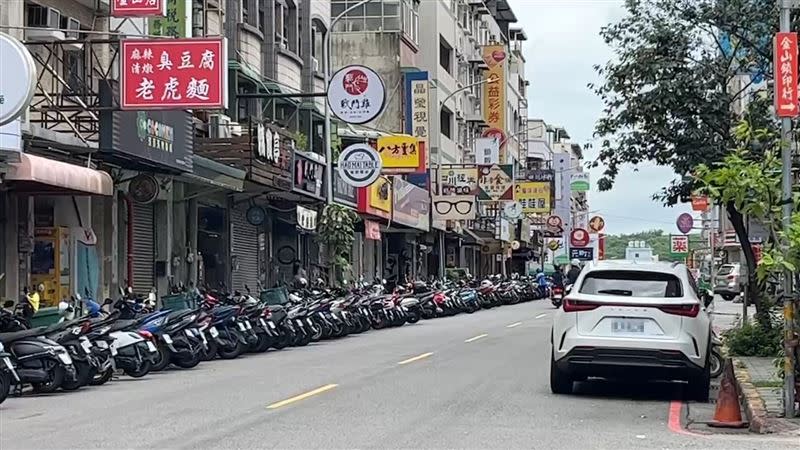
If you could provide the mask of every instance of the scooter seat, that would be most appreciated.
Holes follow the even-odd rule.
[[[137,319],[132,319],[128,320],[119,320],[110,325],[111,327],[109,332],[113,332],[120,331],[133,326],[140,321]]]
[[[45,334],[49,331],[47,327],[40,327],[31,329],[14,332],[6,333],[0,333],[0,343],[8,344],[21,339],[31,337],[40,336]]]

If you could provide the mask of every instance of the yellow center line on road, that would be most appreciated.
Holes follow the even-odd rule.
[[[424,353],[420,355],[401,361],[396,364],[400,365],[403,365],[411,363],[428,357],[434,354],[432,353],[434,352],[427,352],[429,353]]]
[[[517,322],[510,324],[505,327],[507,328],[513,328],[518,326],[522,324],[522,322]]]
[[[474,342],[475,341],[485,337],[489,335],[487,334],[481,334],[476,336],[475,336],[464,341],[466,343]]]
[[[322,393],[335,388],[339,385],[336,384],[329,384],[296,396],[271,404],[267,406],[267,409],[274,409],[282,407],[305,399]]]
[[[542,314],[538,315],[534,318],[537,319],[539,319],[544,317],[548,315],[545,313]]]

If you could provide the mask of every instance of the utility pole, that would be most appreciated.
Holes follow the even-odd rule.
[[[783,396],[785,417],[792,419],[795,415],[795,378],[794,347],[790,343],[794,341],[793,292],[793,275],[789,270],[784,275],[784,345],[785,349],[784,366],[784,383]],[[793,203],[791,180],[792,150],[791,145],[792,121],[790,117],[781,117],[782,165],[782,223],[784,231],[788,232],[790,228]],[[778,0],[780,8],[780,32],[791,32],[791,8],[797,6],[797,2],[789,0]],[[793,63],[797,64],[798,55],[794,54]],[[798,80],[793,79],[795,90]],[[788,249],[785,240],[783,244]]]

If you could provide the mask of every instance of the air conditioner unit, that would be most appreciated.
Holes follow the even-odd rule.
[[[320,64],[318,59],[313,57],[312,58],[312,68],[314,72],[320,72]]]
[[[60,30],[61,26],[61,13],[56,9],[33,4],[27,4],[27,22],[28,28],[25,29],[25,39],[32,41],[42,41],[65,40],[65,32]]]
[[[80,37],[80,23],[77,19],[70,17],[62,17],[62,28],[69,30],[65,34],[66,40],[78,40]],[[81,43],[71,43],[69,44],[65,44],[65,47],[75,50],[82,50],[83,46]]]
[[[241,137],[242,135],[242,127],[239,123],[235,122],[231,122],[228,128],[231,136]]]
[[[214,114],[209,116],[208,133],[209,137],[223,139],[231,138],[231,120],[228,116],[220,114]]]

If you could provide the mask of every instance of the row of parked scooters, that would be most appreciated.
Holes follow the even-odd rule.
[[[13,388],[19,395],[27,385],[36,393],[51,393],[57,390],[75,390],[88,385],[103,385],[120,372],[135,379],[171,366],[187,370],[212,359],[233,359],[247,353],[256,353],[293,346],[301,347],[315,341],[337,338],[370,330],[413,324],[423,319],[451,316],[523,301],[544,298],[550,294],[527,279],[503,280],[497,276],[478,282],[416,282],[396,287],[390,294],[385,294],[385,281],[358,285],[348,289],[327,289],[320,285],[290,291],[285,288],[262,290],[257,298],[250,294],[237,292],[227,295],[217,291],[179,289],[193,307],[156,309],[154,302],[135,297],[129,289],[117,301],[107,300],[101,305],[90,299],[74,298],[72,302],[62,302],[62,320],[52,326],[32,328],[20,313],[21,307],[11,311],[12,304],[0,310],[0,404]]]

